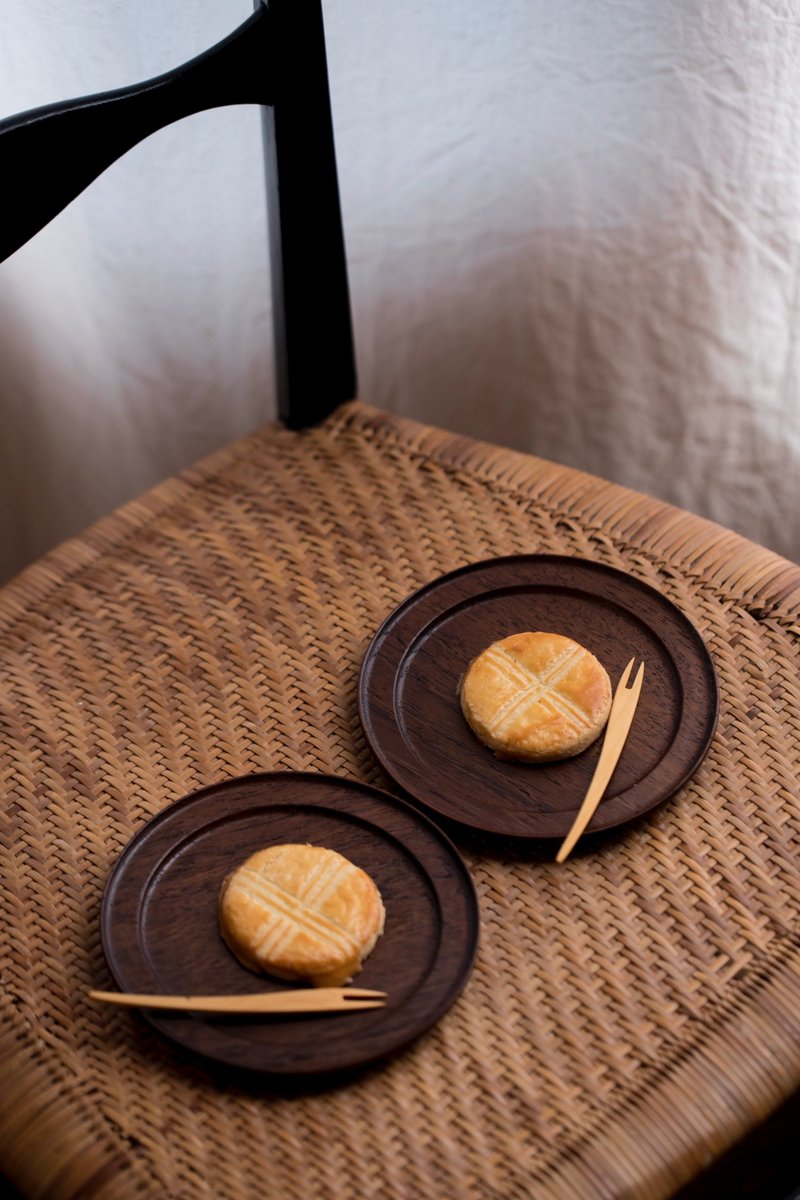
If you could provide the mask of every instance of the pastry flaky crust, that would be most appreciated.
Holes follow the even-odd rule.
[[[468,723],[479,739],[501,758],[542,762],[571,757],[592,744],[607,723],[612,697],[610,679],[604,667],[590,651],[568,637],[548,632],[522,632],[496,641],[473,660],[461,683],[461,708]]]
[[[284,979],[308,981],[317,986],[338,986],[349,981],[357,973],[383,931],[385,914],[381,896],[370,875],[333,850],[305,844],[283,844],[262,849],[251,856],[223,882],[219,900],[219,919],[222,936],[233,953],[248,968]]]

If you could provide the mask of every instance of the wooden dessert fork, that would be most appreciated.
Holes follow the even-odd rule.
[[[595,771],[578,814],[556,857],[556,863],[564,863],[591,819],[607,787],[627,737],[640,694],[644,672],[644,663],[642,662],[632,684],[627,686],[636,659],[632,658],[621,675],[614,696],[602,747]]]
[[[245,995],[191,996],[178,996],[92,991],[88,993],[90,999],[121,1006],[178,1011],[230,1014],[270,1014],[316,1012],[353,1012],[384,1006],[387,998],[386,993],[367,989],[350,987],[312,987],[300,989]]]

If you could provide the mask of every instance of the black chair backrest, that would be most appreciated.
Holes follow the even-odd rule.
[[[321,0],[255,0],[255,13],[224,41],[174,70],[137,85],[44,106],[0,121],[0,175],[6,182],[0,228],[0,261],[4,260],[45,225],[115,160],[151,133],[183,117],[218,106],[251,103],[263,106],[278,405],[280,419],[294,429],[317,423],[357,391],[347,272],[331,116]]]

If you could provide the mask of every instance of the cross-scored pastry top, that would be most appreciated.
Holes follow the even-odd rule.
[[[337,986],[349,980],[359,969],[384,927],[384,907],[377,887],[368,874],[338,853],[322,847],[298,844],[271,845],[253,854],[224,881],[219,902],[220,927],[225,942],[245,966],[286,979],[306,979],[319,986]]]
[[[479,739],[500,757],[536,761],[548,761],[573,756],[590,745],[601,732],[607,720],[611,701],[611,684],[605,668],[589,650],[566,636],[545,632],[517,633],[491,644],[470,665],[461,684],[461,705],[466,719]]]

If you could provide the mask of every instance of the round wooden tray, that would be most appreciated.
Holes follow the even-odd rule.
[[[235,1017],[141,1011],[154,1027],[184,1047],[225,1065],[281,1075],[306,1075],[363,1066],[402,1047],[436,1023],[464,987],[472,968],[478,938],[478,907],[472,879],[455,848],[432,822],[401,800],[356,782],[320,774],[285,772],[232,779],[185,797],[151,820],[130,843],[110,874],[102,903],[101,942],[113,977],[121,991],[191,995],[274,991],[295,986],[251,973],[234,958],[220,937],[217,918],[218,892],[225,876],[255,850],[274,843],[309,842],[337,850],[372,875],[387,907],[385,930],[355,983],[388,992],[387,1007],[358,1013],[272,1017]]]
[[[562,838],[568,833],[595,768],[603,738],[578,756],[556,763],[535,765],[500,761],[476,739],[460,711],[460,679],[471,660],[492,641],[518,631],[543,630],[566,634],[590,648],[605,666],[614,686],[633,654],[645,661],[644,685],[629,737],[606,794],[589,827],[589,832],[609,829],[639,817],[675,793],[701,762],[713,737],[718,711],[718,692],[712,660],[697,630],[675,605],[657,591],[623,572],[587,560],[547,555],[503,557],[467,566],[440,578],[410,596],[385,621],[370,644],[362,667],[359,690],[360,716],[369,745],[390,778],[427,810],[476,830],[518,838]]]

